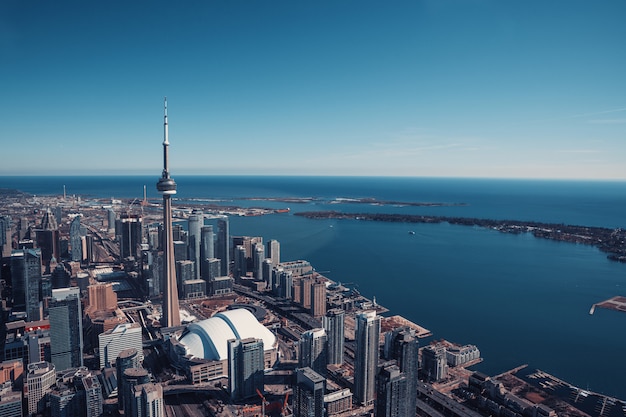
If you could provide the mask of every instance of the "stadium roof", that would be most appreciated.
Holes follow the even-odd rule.
[[[190,324],[182,335],[180,343],[185,346],[187,353],[194,357],[212,360],[224,360],[228,358],[227,341],[231,339],[240,339],[253,338],[263,340],[265,350],[273,348],[276,342],[276,338],[273,333],[259,323],[252,313],[245,309],[237,309],[219,313],[206,320]]]

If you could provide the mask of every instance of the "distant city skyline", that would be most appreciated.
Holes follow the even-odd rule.
[[[0,175],[154,175],[157,180],[161,172],[163,95],[168,97],[171,151],[170,168],[173,175],[315,175],[607,179],[626,180],[626,38],[626,2],[620,0],[527,2],[417,0],[384,4],[370,1],[320,2],[193,2],[182,5],[161,1],[87,3],[74,1],[28,3],[11,0],[0,5],[0,70],[2,159]]]

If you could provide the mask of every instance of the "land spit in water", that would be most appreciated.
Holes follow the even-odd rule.
[[[596,246],[602,251],[608,253],[607,257],[612,260],[626,263],[626,231],[620,228],[615,229],[595,227],[545,223],[528,221],[482,219],[472,218],[401,214],[367,213],[346,213],[335,211],[312,211],[295,213],[295,215],[313,219],[347,219],[365,221],[398,222],[411,223],[447,223],[455,225],[473,226],[488,228],[502,232],[515,234],[530,233],[538,238]]]

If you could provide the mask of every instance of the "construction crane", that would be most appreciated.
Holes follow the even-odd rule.
[[[259,397],[261,398],[262,402],[262,417],[265,417],[265,406],[267,402],[265,398],[258,388],[255,389]]]
[[[289,391],[287,391],[284,398],[283,405],[281,410],[281,414],[282,416],[286,416],[287,415],[286,410],[287,412],[287,404],[289,395]]]

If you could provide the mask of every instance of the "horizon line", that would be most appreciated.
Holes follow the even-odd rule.
[[[366,178],[429,179],[479,180],[511,180],[534,181],[579,181],[602,182],[626,182],[626,178],[599,178],[577,177],[538,177],[504,176],[497,177],[491,176],[461,176],[397,175],[387,175],[353,174],[349,175],[341,174],[245,174],[208,174],[204,173],[190,174],[179,174],[175,177],[244,177],[305,178]],[[154,176],[158,179],[159,175],[140,173],[128,173],[117,172],[113,173],[101,173],[91,174],[69,173],[47,174],[10,174],[0,173],[0,178],[5,177],[58,177],[150,177]]]

